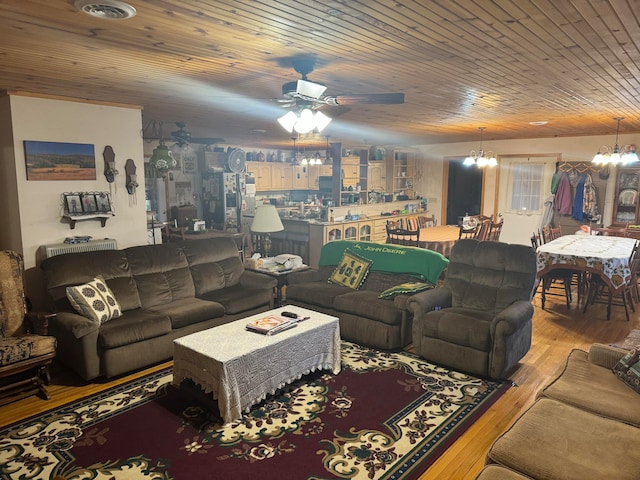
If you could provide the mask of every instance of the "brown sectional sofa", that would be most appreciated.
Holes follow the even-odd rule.
[[[339,317],[341,338],[361,344],[387,350],[399,350],[411,342],[411,314],[408,308],[409,295],[399,295],[391,300],[378,298],[381,292],[403,283],[423,280],[435,284],[448,264],[447,259],[438,253],[429,250],[404,246],[342,240],[330,242],[322,247],[318,268],[289,274],[285,302]],[[345,248],[373,261],[366,279],[359,289],[329,283],[328,279],[337,267]]]
[[[525,479],[544,480],[640,479],[640,452],[638,448],[640,436],[640,395],[615,376],[611,369],[628,350],[600,344],[593,344],[588,353],[577,349],[571,352],[561,373],[539,392],[535,403],[505,432],[493,443],[487,455],[487,466],[475,479],[480,480],[509,480]]]
[[[58,359],[87,380],[102,376],[110,377],[151,365],[171,358],[173,354],[173,340],[178,337],[216,326],[272,308],[276,280],[260,273],[245,270],[239,256],[236,244],[231,238],[222,237],[166,244],[137,246],[121,250],[76,253],[54,256],[42,262],[46,286],[52,298],[57,316],[49,322],[49,332],[58,339]],[[122,315],[100,325],[76,312],[66,296],[66,287],[84,284],[101,275],[121,306]]]

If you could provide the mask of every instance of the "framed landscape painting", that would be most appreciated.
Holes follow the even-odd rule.
[[[95,150],[93,144],[83,144],[58,142],[24,141],[24,145],[27,176],[27,180],[96,180],[96,169]]]

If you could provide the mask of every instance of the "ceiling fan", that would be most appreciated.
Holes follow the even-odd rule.
[[[143,129],[142,133],[143,139],[148,141],[155,140],[172,140],[181,148],[192,143],[199,144],[210,145],[224,142],[224,138],[214,137],[192,137],[191,132],[186,130],[186,124],[183,122],[175,122],[178,130],[171,132],[169,136],[164,136],[162,131],[163,123],[162,121],[151,120]]]
[[[303,77],[299,80],[285,83],[282,87],[283,99],[273,99],[286,108],[309,108],[315,110],[325,107],[344,107],[356,104],[404,104],[404,93],[399,93],[324,95],[327,87],[319,83],[309,81],[308,76],[314,69],[316,65],[316,56],[305,54],[280,59],[281,66],[291,66]],[[350,109],[346,108],[338,115]]]

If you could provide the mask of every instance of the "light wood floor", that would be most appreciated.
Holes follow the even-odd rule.
[[[537,391],[563,364],[569,352],[574,348],[587,349],[593,342],[608,343],[621,343],[633,328],[640,328],[639,313],[632,314],[630,323],[625,320],[623,308],[614,306],[611,320],[607,322],[605,305],[594,305],[583,315],[574,305],[568,311],[562,299],[548,299],[545,312],[540,307],[540,298],[537,294],[534,299],[535,311],[533,322],[533,340],[531,349],[510,377],[518,386],[512,388],[491,408],[421,476],[420,480],[442,480],[473,479],[483,466],[486,453],[494,439],[502,432],[527,408],[533,403]],[[51,398],[48,402],[32,396],[0,408],[0,426],[5,425],[118,384],[172,364],[168,362],[153,368],[112,381],[84,384],[64,370],[55,368],[50,389]]]

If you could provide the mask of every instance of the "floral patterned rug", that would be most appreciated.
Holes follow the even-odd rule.
[[[198,401],[190,390],[171,386],[171,369],[166,370],[53,410],[0,430],[0,478],[48,479],[60,474],[67,480],[148,479],[241,479],[245,478],[307,480],[362,479],[415,479],[509,388],[509,384],[480,379],[432,365],[412,354],[380,352],[342,341],[343,372],[335,376],[326,372],[314,372],[277,392],[255,407],[239,421],[223,427],[215,403]]]

